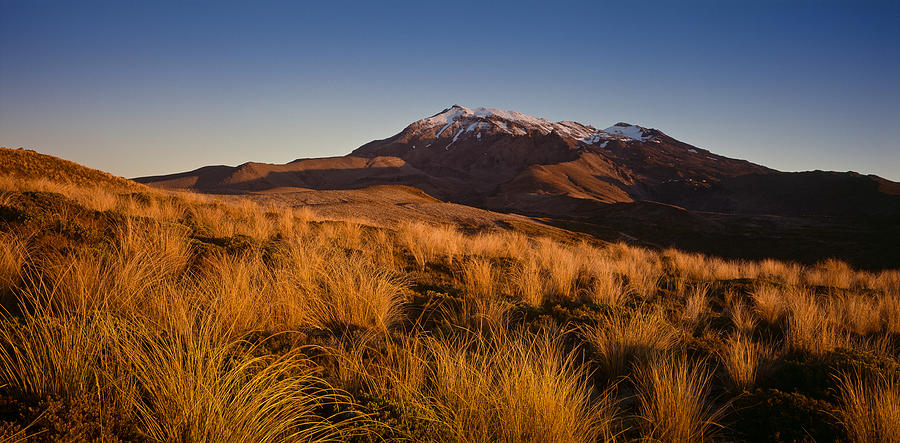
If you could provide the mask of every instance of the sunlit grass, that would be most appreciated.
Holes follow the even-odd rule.
[[[396,399],[408,410],[414,411],[437,426],[439,438],[467,442],[580,442],[613,441],[618,434],[618,411],[609,393],[593,393],[588,381],[588,374],[573,353],[565,351],[560,340],[552,331],[543,330],[537,333],[513,332],[486,337],[468,334],[452,337],[426,337],[414,338],[390,348],[388,359],[362,375],[370,387]]]
[[[837,376],[838,385],[841,399],[841,419],[845,426],[852,441],[868,443],[883,442],[900,442],[900,379],[896,374],[880,377],[872,375],[868,376],[858,373],[843,373]]]
[[[198,331],[161,335],[148,330],[135,333],[123,345],[123,353],[135,381],[135,391],[129,399],[134,405],[140,426],[149,437],[157,441],[336,441],[367,432],[368,424],[364,416],[335,412],[335,406],[352,403],[352,399],[313,374],[316,367],[298,352],[289,352],[280,356],[255,356],[240,342],[221,341],[202,325]]]
[[[654,311],[636,311],[627,316],[620,314],[606,314],[594,325],[581,328],[585,341],[590,344],[596,354],[597,361],[604,375],[612,379],[627,374],[633,363],[651,359],[663,352],[674,348],[679,344],[680,333],[661,313]]]
[[[0,179],[0,204],[16,205],[23,189],[54,192],[70,200],[27,229],[0,233],[0,292],[9,311],[0,318],[0,394],[30,399],[89,396],[134,423],[148,439],[159,441],[336,441],[372,432],[417,439],[469,441],[606,441],[636,439],[667,441],[741,440],[718,423],[740,419],[741,410],[724,421],[719,407],[732,397],[764,386],[787,359],[827,359],[843,349],[864,350],[885,361],[896,361],[896,334],[900,332],[900,271],[861,271],[834,260],[809,266],[772,260],[756,262],[727,260],[679,251],[533,237],[509,230],[465,233],[455,227],[416,223],[384,227],[361,220],[325,220],[308,208],[287,208],[244,200],[140,189],[126,192],[50,182]],[[833,420],[858,441],[896,440],[896,376],[874,377],[840,373]],[[80,228],[91,235],[40,242],[45,227],[100,216],[83,208],[108,212]],[[377,424],[361,410],[372,406],[386,422]],[[358,395],[376,406],[357,404]]]
[[[733,388],[738,391],[753,389],[759,377],[773,357],[771,346],[755,342],[749,337],[741,333],[736,333],[728,338],[724,343],[720,353],[720,357],[729,377]]]
[[[644,436],[648,441],[671,442],[701,442],[710,441],[720,429],[718,421],[723,413],[723,409],[714,409],[710,404],[709,393],[710,373],[702,360],[698,362],[682,357],[671,359],[654,359],[638,372],[637,379],[639,390],[638,396]]]

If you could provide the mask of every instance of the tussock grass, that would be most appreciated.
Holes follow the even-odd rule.
[[[198,333],[179,331],[162,333],[141,325],[122,326],[114,319],[96,312],[60,317],[49,312],[43,303],[35,304],[35,310],[29,311],[12,327],[10,318],[3,318],[0,333],[0,379],[4,385],[24,394],[37,396],[58,395],[70,397],[103,385],[101,393],[110,405],[117,404],[123,412],[132,414],[143,434],[156,441],[331,441],[366,432],[370,425],[362,415],[321,416],[321,412],[352,402],[350,398],[313,375],[314,367],[298,353],[289,353],[283,356],[254,356],[238,342],[225,342],[203,326]]]
[[[280,305],[272,301],[272,297],[278,300],[281,291],[290,291],[290,289],[278,285],[277,277],[264,263],[263,257],[255,250],[236,256],[219,253],[212,254],[204,258],[197,270],[197,277],[174,288],[173,304],[178,305],[180,300],[186,300],[203,307],[202,312],[217,319],[207,327],[215,328],[220,336],[236,338],[255,330],[274,330],[277,321],[283,317],[279,311]],[[182,310],[193,311],[192,306],[185,306]]]
[[[73,399],[89,396],[134,423],[149,439],[161,441],[343,441],[368,432],[412,432],[405,437],[477,441],[611,441],[627,437],[658,441],[692,441],[741,438],[717,427],[721,412],[710,405],[709,388],[730,396],[765,384],[782,362],[805,372],[840,348],[863,349],[885,362],[897,358],[896,334],[900,333],[900,271],[863,272],[833,259],[809,267],[773,260],[757,262],[727,260],[670,250],[660,252],[621,244],[606,245],[535,238],[509,231],[462,232],[453,227],[414,223],[393,227],[375,226],[363,220],[328,220],[309,209],[262,205],[240,198],[164,192],[141,187],[96,189],[82,184],[0,178],[0,203],[11,206],[42,198],[61,207],[0,236],[0,290],[10,311],[0,316],[0,394],[30,399],[57,396]],[[840,421],[854,439],[887,442],[896,437],[896,379],[840,374]],[[383,422],[376,431],[352,396],[372,399],[386,423],[417,426],[394,430]],[[710,358],[722,363],[724,377],[711,379]],[[60,194],[22,196],[27,189]]]
[[[119,187],[127,189],[139,189],[144,187],[104,172],[84,167],[73,162],[36,152],[31,150],[0,148],[0,154],[3,158],[4,168],[0,177],[0,189],[23,190],[32,190],[42,185],[53,186],[65,186],[71,189],[103,187]]]
[[[834,259],[828,259],[807,270],[802,276],[806,283],[813,286],[822,286],[835,288],[848,289],[857,284],[858,278],[857,277],[858,273],[854,270],[846,263],[842,261]]]
[[[798,264],[789,262],[785,262],[772,259],[766,259],[758,262],[758,276],[772,280],[790,286],[795,286],[800,284],[802,280],[803,268]]]
[[[473,256],[462,261],[460,274],[464,291],[461,298],[456,302],[443,305],[440,310],[441,318],[444,325],[454,328],[468,328],[479,331],[502,329],[505,325],[511,308],[510,304],[500,298],[501,293],[500,282],[500,272],[490,260]]]
[[[633,248],[620,244],[615,244],[610,249],[611,261],[616,273],[624,277],[629,291],[641,298],[646,300],[656,295],[659,285],[664,273],[662,263],[659,256],[645,249]]]
[[[775,286],[767,285],[760,285],[753,289],[751,294],[754,304],[754,310],[761,320],[771,325],[775,325],[779,323],[785,313],[785,300],[781,290]]]
[[[329,262],[322,277],[320,297],[310,297],[315,303],[310,307],[312,314],[321,326],[344,325],[385,330],[401,318],[404,301],[405,281],[388,269],[380,269],[356,257],[349,257],[344,261]]]
[[[785,332],[787,346],[793,350],[807,352],[813,354],[822,354],[832,350],[841,345],[847,343],[847,337],[836,325],[827,314],[827,312],[812,293],[800,288],[794,288],[790,296],[786,298],[788,313]]]
[[[393,396],[406,408],[414,410],[437,426],[439,438],[468,442],[580,442],[613,441],[619,432],[616,428],[618,413],[609,393],[594,393],[588,383],[588,374],[572,352],[567,352],[555,333],[545,329],[536,333],[512,332],[487,337],[469,334],[442,338],[428,337],[414,338],[393,348],[388,361],[365,375],[370,387]]]
[[[461,263],[461,279],[464,287],[468,295],[472,297],[483,298],[492,298],[498,293],[497,284],[498,284],[497,273],[492,262],[488,259],[478,258],[474,257],[466,260]]]
[[[334,441],[365,433],[368,424],[364,416],[327,411],[339,405],[353,403],[348,395],[333,388],[313,374],[315,366],[296,350],[280,356],[255,356],[239,342],[223,341],[202,324],[198,331],[163,335],[142,330],[131,335],[122,350],[134,378],[135,389],[130,398],[142,428],[150,438],[156,441],[260,441]]]
[[[754,387],[759,376],[765,369],[773,357],[771,350],[771,346],[755,342],[749,337],[741,333],[735,333],[727,339],[719,353],[720,358],[728,374],[732,386],[736,391],[749,390]]]
[[[282,254],[271,263],[257,250],[238,256],[218,254],[206,258],[199,270],[195,283],[182,291],[186,299],[195,299],[218,316],[220,329],[231,331],[228,335],[237,336],[256,330],[274,331],[313,328],[323,329],[352,327],[385,330],[402,318],[407,282],[391,268],[374,263],[361,253],[346,253],[323,244],[302,244],[294,242],[284,248]]]
[[[668,442],[702,442],[711,440],[720,428],[717,422],[723,414],[723,409],[713,409],[710,403],[708,388],[711,377],[704,361],[695,362],[685,357],[678,357],[669,359],[655,359],[639,371],[637,377],[639,407],[644,438],[649,441]]]
[[[867,285],[870,289],[881,291],[886,297],[900,297],[900,270],[884,270],[876,275],[868,274]]]
[[[728,306],[728,314],[735,329],[740,333],[746,335],[752,335],[752,334],[756,328],[757,320],[750,308],[748,308],[745,302],[734,300]]]
[[[878,306],[880,313],[880,315],[884,322],[886,331],[892,334],[900,334],[900,296],[884,296],[878,300]]]
[[[582,298],[587,301],[592,303],[606,305],[612,307],[620,307],[630,298],[630,294],[627,289],[623,284],[620,277],[606,267],[600,266],[587,268],[587,273],[589,280],[588,287],[582,292]]]
[[[181,322],[173,316],[163,323],[131,306],[128,316],[115,317],[105,304],[54,304],[56,296],[72,287],[59,285],[48,288],[42,280],[30,279],[21,296],[21,313],[16,316],[5,314],[0,319],[0,386],[27,396],[43,397],[53,395],[74,398],[83,393],[95,392],[108,405],[133,418],[141,432],[154,441],[333,441],[368,432],[372,425],[363,415],[335,412],[352,403],[352,399],[314,375],[316,367],[299,353],[291,352],[282,356],[256,355],[242,341],[229,338],[223,331],[223,317],[220,313],[191,311],[192,301],[178,297],[184,293],[161,295],[155,305],[169,314],[180,308]]]
[[[19,285],[23,266],[26,259],[26,249],[16,237],[9,235],[0,235],[0,296],[3,296]]]
[[[87,390],[98,382],[96,362],[102,346],[105,319],[100,315],[70,315],[64,318],[52,314],[43,296],[27,293],[28,303],[34,305],[34,310],[26,310],[18,319],[5,313],[0,318],[0,384],[25,395],[40,396],[52,395],[71,396]]]
[[[490,333],[496,331],[501,331],[506,327],[510,312],[512,308],[508,303],[496,298],[463,297],[458,303],[446,304],[440,308],[440,317],[445,327],[456,329],[460,328]]]
[[[341,328],[348,327],[386,330],[401,318],[406,300],[407,281],[391,267],[381,265],[368,259],[361,253],[348,254],[324,247],[305,250],[296,246],[291,249],[290,256],[282,268],[278,269],[272,282],[277,299],[277,317],[281,318],[285,327]]]
[[[540,238],[534,250],[538,263],[547,273],[547,291],[554,296],[565,298],[573,297],[574,284],[580,268],[580,262],[572,249],[563,246],[547,238]]]
[[[15,178],[8,176],[0,176],[0,190],[7,192],[39,192],[59,194],[77,201],[87,208],[99,211],[114,209],[119,199],[116,193],[103,186],[98,186],[94,184],[83,184],[51,180],[45,177],[31,178]]]
[[[840,373],[837,377],[841,400],[841,420],[845,426],[852,441],[868,443],[883,442],[900,442],[900,378],[895,374],[888,376],[882,376],[864,375],[858,372]]]
[[[516,232],[500,231],[501,232],[480,233],[465,238],[465,251],[470,254],[484,257],[505,258],[521,260],[524,254],[531,249],[531,242],[528,237]]]
[[[708,282],[741,278],[755,278],[759,272],[758,268],[753,262],[730,261],[695,253],[687,253],[672,249],[668,249],[662,252],[663,257],[669,260],[673,273],[689,280]]]
[[[159,288],[174,280],[185,270],[190,254],[187,239],[183,232],[165,228],[151,221],[143,225],[127,223],[116,232],[110,253],[91,249],[79,250],[71,254],[50,258],[44,257],[42,261],[43,275],[33,277],[52,291],[52,298],[47,301],[56,309],[91,310],[102,310],[108,313],[127,316],[146,315],[158,300],[156,296]]]
[[[209,205],[189,205],[186,214],[186,220],[194,231],[205,236],[217,238],[231,237],[235,235],[236,231],[236,223],[229,223],[230,219],[226,216],[225,207],[223,204],[217,202]]]
[[[694,328],[703,320],[709,309],[709,299],[710,284],[705,283],[696,284],[685,290],[679,291],[685,298],[685,303],[682,312],[682,319],[689,327]]]
[[[864,296],[857,294],[844,294],[829,298],[827,309],[829,316],[845,326],[845,328],[851,332],[864,336],[869,335],[882,329],[886,317],[882,319],[882,310],[880,305],[870,297]]]
[[[611,379],[627,374],[632,363],[649,360],[663,352],[671,350],[679,344],[680,332],[658,312],[637,310],[629,316],[613,313],[604,315],[596,324],[584,326],[581,331],[586,342],[590,344],[594,350],[598,364],[604,375]]]
[[[460,251],[464,241],[464,236],[451,226],[432,226],[422,223],[409,223],[401,226],[398,235],[401,244],[409,251],[420,268],[424,270],[426,263],[438,261],[451,264]]]
[[[545,278],[543,273],[543,269],[537,261],[529,257],[522,261],[511,271],[510,280],[514,293],[520,297],[524,302],[532,306],[539,306],[543,304],[549,295],[545,285]]]

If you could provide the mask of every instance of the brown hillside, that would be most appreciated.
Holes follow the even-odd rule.
[[[86,167],[71,161],[25,149],[10,149],[0,147],[0,175],[7,176],[17,179],[36,179],[43,178],[60,183],[82,186],[102,186],[117,189],[131,190],[144,189],[144,186],[127,179],[98,170]]]

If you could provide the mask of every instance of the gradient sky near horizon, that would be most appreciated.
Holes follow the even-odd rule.
[[[88,1],[0,0],[0,146],[30,148],[128,177],[178,172],[212,164],[238,164],[248,161],[283,163],[297,158],[343,155],[367,141],[392,136],[411,122],[455,104],[511,109],[552,120],[573,120],[603,128],[621,121],[657,128],[676,138],[726,156],[742,158],[785,171],[820,169],[872,173],[900,182],[900,2],[764,1],[452,2],[148,1]]]

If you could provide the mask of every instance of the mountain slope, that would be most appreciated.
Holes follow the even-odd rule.
[[[417,173],[397,158],[371,159],[341,157],[332,159],[311,159],[280,165],[249,163],[239,167],[211,166],[153,181],[154,186],[177,189],[195,188],[210,193],[243,195],[222,195],[222,201],[242,201],[248,198],[269,207],[306,207],[325,220],[365,220],[376,225],[397,227],[412,221],[421,221],[436,224],[450,224],[462,230],[510,230],[568,241],[587,238],[584,233],[566,231],[520,215],[502,213],[441,201],[416,188],[403,185],[349,186],[351,182],[362,183],[381,174],[408,179]],[[111,228],[118,218],[114,210],[99,218],[97,213],[111,209],[109,199],[124,195],[145,203],[157,199],[169,202],[169,197],[142,184],[56,157],[29,150],[0,148],[0,228],[20,229],[25,224],[38,227],[36,235],[50,242],[70,241],[65,235],[87,241],[95,237],[96,232]],[[21,192],[25,189],[45,189],[51,192]],[[405,176],[384,171],[404,170]]]
[[[751,174],[724,179],[699,193],[672,198],[670,203],[694,209],[746,214],[776,214],[794,216],[814,215],[834,217],[843,216],[874,217],[900,217],[900,184],[872,175],[867,176],[852,172],[807,171],[771,174]]]
[[[316,159],[303,159],[280,165],[260,163],[246,163],[236,167],[222,166],[204,167],[193,171],[171,175],[137,178],[136,181],[162,187],[192,189],[207,192],[229,193],[268,190],[275,188],[326,189],[357,189],[380,184],[401,184],[415,186],[429,193],[446,180],[436,180],[397,157],[379,157],[367,158],[348,156]]]

